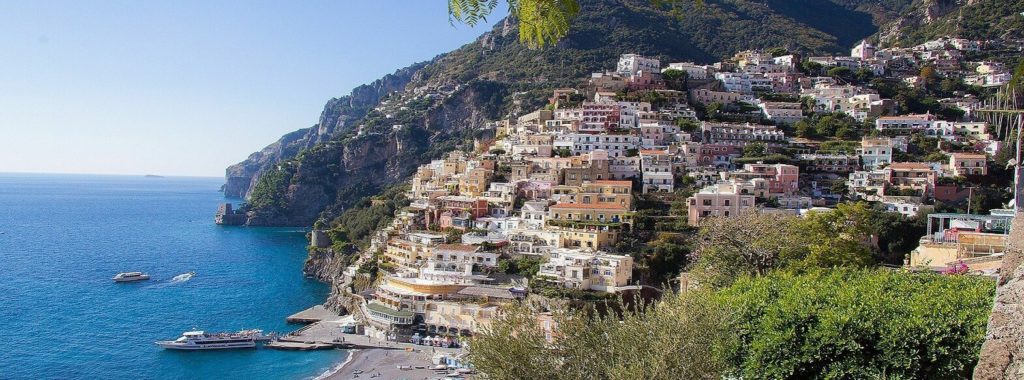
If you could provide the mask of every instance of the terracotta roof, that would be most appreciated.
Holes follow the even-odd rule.
[[[440,250],[456,251],[465,252],[473,252],[477,251],[478,247],[473,245],[459,244],[441,244],[436,247]]]
[[[631,186],[632,185],[632,181],[626,180],[596,180],[591,182],[601,184],[622,185],[627,185]]]
[[[909,162],[902,162],[900,163],[892,163],[888,166],[892,169],[911,170],[932,170],[931,166],[925,163]]]
[[[549,207],[552,209],[557,208],[580,209],[596,209],[613,210],[617,210],[626,211],[624,207],[620,205],[616,204],[604,203],[584,204],[580,203],[559,203]]]
[[[927,120],[933,117],[933,115],[927,114],[912,114],[914,115],[891,116],[884,116],[877,119],[880,120],[893,120],[910,119],[923,120]]]
[[[969,153],[953,153],[950,155],[954,157],[954,158],[971,159],[987,159],[987,156],[985,154]]]

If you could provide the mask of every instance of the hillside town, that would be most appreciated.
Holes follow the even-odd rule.
[[[866,201],[889,212],[926,221],[927,229],[917,248],[904,257],[901,267],[924,271],[956,270],[991,275],[1000,265],[1014,205],[1000,201],[978,202],[982,187],[992,183],[997,157],[1005,154],[1005,132],[993,128],[976,114],[983,105],[978,92],[1008,83],[1011,73],[997,62],[969,59],[992,47],[988,42],[943,38],[910,48],[879,49],[865,41],[852,48],[848,56],[801,57],[784,51],[743,51],[726,61],[705,65],[688,62],[667,63],[637,54],[622,54],[615,68],[592,74],[584,87],[554,89],[546,106],[518,117],[495,121],[470,149],[454,151],[419,168],[404,191],[409,204],[398,211],[389,227],[376,232],[368,250],[373,256],[347,268],[352,277],[371,259],[381,271],[374,285],[356,295],[363,306],[352,313],[365,324],[367,336],[407,341],[433,336],[449,336],[446,346],[485,327],[503,304],[535,294],[568,299],[597,299],[665,285],[642,279],[633,257],[619,244],[634,230],[638,212],[644,208],[673,208],[665,217],[687,227],[699,227],[707,218],[728,218],[750,213],[806,214],[827,211],[843,202]],[[936,100],[909,99],[903,89],[927,94]],[[430,97],[452,89],[422,89],[417,96]],[[322,238],[313,245],[329,246]]]

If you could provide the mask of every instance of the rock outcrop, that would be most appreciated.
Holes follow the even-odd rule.
[[[361,118],[385,96],[395,91],[403,90],[415,73],[426,63],[418,63],[401,69],[369,84],[356,87],[349,95],[331,99],[327,102],[316,125],[289,133],[263,149],[250,155],[247,159],[227,168],[224,192],[226,197],[248,198],[263,172],[282,160],[294,158],[299,152],[329,140],[352,122]]]
[[[998,281],[995,302],[986,333],[986,340],[983,345],[979,361],[974,372],[974,380],[1015,380],[1024,379],[1024,214],[1018,213],[1013,222],[1013,228],[1008,240],[1008,246],[1003,261]]]

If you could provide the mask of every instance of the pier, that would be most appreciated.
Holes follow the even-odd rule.
[[[322,305],[316,305],[285,318],[288,323],[308,324],[328,320],[336,320],[342,317],[340,315],[327,309]]]

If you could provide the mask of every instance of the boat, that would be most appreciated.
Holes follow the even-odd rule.
[[[151,279],[149,275],[141,272],[123,272],[119,273],[112,278],[114,282],[130,282],[147,280]]]
[[[207,350],[230,349],[255,348],[259,342],[270,340],[271,336],[266,336],[262,334],[262,330],[245,330],[233,333],[208,333],[203,331],[196,330],[184,332],[178,339],[171,341],[158,341],[154,343],[166,349],[185,350]]]

